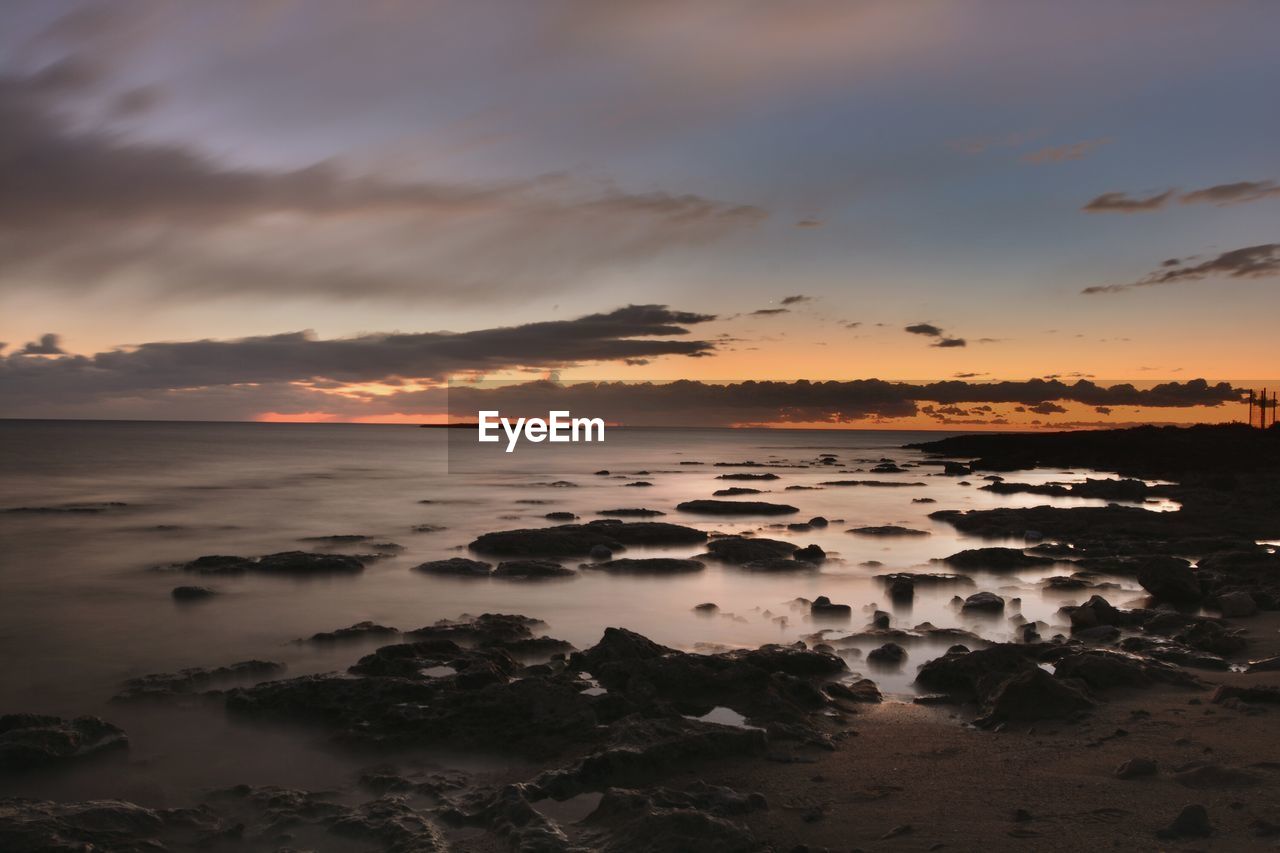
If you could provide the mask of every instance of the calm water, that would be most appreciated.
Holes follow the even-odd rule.
[[[605,448],[508,457],[447,452],[447,431],[394,426],[57,422],[0,422],[0,510],[121,502],[101,512],[0,512],[0,710],[100,715],[128,729],[133,745],[128,757],[0,789],[55,797],[120,795],[151,804],[179,804],[203,788],[242,782],[341,787],[361,762],[323,748],[314,733],[239,725],[208,709],[137,708],[108,703],[124,678],[254,658],[284,661],[290,675],[343,669],[376,643],[319,647],[296,640],[367,619],[407,630],[465,613],[510,612],[543,618],[547,633],[586,648],[609,625],[628,627],[665,644],[691,650],[792,641],[822,628],[790,601],[822,595],[854,606],[854,618],[835,635],[865,627],[876,604],[894,613],[895,628],[921,623],[970,628],[996,640],[1012,636],[1009,620],[964,616],[949,603],[956,589],[920,590],[912,607],[893,609],[873,575],[894,570],[937,571],[927,561],[980,544],[926,518],[933,509],[1101,502],[1026,496],[993,496],[924,467],[901,474],[851,474],[846,477],[924,481],[925,489],[834,488],[786,492],[787,485],[813,485],[887,457],[906,464],[920,458],[900,445],[938,433],[717,430],[610,430]],[[591,520],[600,509],[635,506],[664,510],[668,520],[717,531],[749,531],[823,546],[831,558],[819,573],[766,576],[712,563],[700,574],[631,578],[586,572],[570,580],[543,582],[449,579],[410,571],[421,561],[465,554],[466,544],[482,531],[545,525],[544,513],[567,510]],[[164,567],[205,554],[255,554],[316,547],[305,537],[361,533],[405,548],[352,578],[191,577]],[[770,518],[721,519],[679,514],[674,505],[736,483],[717,480],[716,460],[812,464],[822,452],[837,454],[842,465],[780,469],[773,483],[737,483],[773,491],[759,498],[792,503],[802,510],[791,521],[822,515],[834,521],[827,529],[790,535]],[[1024,617],[1060,625],[1056,609],[1088,595],[1042,592],[1036,582],[1053,570],[977,578],[978,587],[1021,598]],[[945,645],[917,644],[901,672],[873,672],[852,652],[850,668],[874,678],[887,692],[908,694],[916,665],[944,651]],[[848,527],[897,524],[931,531],[928,537],[885,539],[852,536]],[[194,604],[175,604],[169,591],[184,582],[214,586],[222,595]],[[1009,478],[1029,482],[1081,480],[1086,472],[1036,471]],[[630,549],[628,555],[692,556],[700,548]],[[690,608],[704,601],[720,605],[717,617],[696,616]],[[1119,604],[1139,594],[1131,585],[1110,599]],[[624,486],[638,478],[653,483],[648,489]]]

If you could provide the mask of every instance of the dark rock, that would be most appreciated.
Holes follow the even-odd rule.
[[[811,615],[818,618],[835,618],[846,619],[851,617],[852,609],[850,605],[844,604],[833,604],[827,596],[818,596],[812,603],[810,609]]]
[[[890,642],[868,652],[866,659],[869,663],[890,666],[900,665],[907,657],[907,651],[899,644]]]
[[[1157,832],[1158,838],[1173,839],[1184,837],[1208,837],[1214,832],[1204,805],[1192,804],[1184,807],[1168,827]]]
[[[696,605],[693,609],[696,612],[708,614],[716,612],[720,609],[715,603],[708,602]]]
[[[96,717],[82,717],[68,719],[52,716],[19,713],[0,715],[0,771],[19,771],[65,764],[107,751],[128,746],[128,739],[123,730]]]
[[[456,557],[425,562],[414,567],[415,571],[431,574],[440,574],[471,577],[486,577],[491,573],[492,563]]]
[[[773,573],[785,572],[811,571],[817,568],[813,562],[781,557],[769,558],[749,561],[741,564],[741,568],[752,571]]]
[[[752,488],[738,487],[732,487],[730,488],[720,489],[713,491],[713,497],[727,497],[754,494],[761,494],[762,490]]]
[[[851,683],[836,681],[823,684],[823,690],[831,697],[848,701],[862,703],[880,703],[883,698],[881,692],[873,681],[864,678]]]
[[[970,651],[949,651],[945,656],[931,660],[921,666],[915,682],[930,690],[983,701],[996,687],[1011,676],[1037,668],[1032,647],[1015,644],[998,644],[985,649]]]
[[[377,624],[371,621],[363,621],[347,627],[333,631],[316,633],[309,638],[310,643],[330,643],[349,640],[365,639],[372,637],[391,637],[400,633],[397,629]]]
[[[1074,650],[1063,650],[1055,662],[1055,673],[1057,677],[1078,679],[1094,689],[1103,690],[1118,688],[1146,687],[1156,683],[1164,683],[1185,686],[1197,686],[1195,678],[1173,665],[1118,651],[1094,648]]]
[[[248,660],[214,668],[198,667],[186,668],[174,673],[151,674],[130,679],[124,682],[122,691],[112,698],[115,702],[162,701],[190,695],[219,683],[252,678],[261,680],[279,675],[285,671],[285,665],[277,662],[257,660]]]
[[[629,487],[652,487],[654,483],[647,481],[634,481],[623,484],[624,486]]]
[[[621,558],[589,565],[587,567],[617,573],[646,574],[673,574],[700,571],[704,568],[704,564],[698,560],[669,558]]]
[[[1129,759],[1118,766],[1114,772],[1114,776],[1119,779],[1130,779],[1157,775],[1158,769],[1157,763],[1152,759],[1138,757]]]
[[[171,592],[172,598],[178,601],[194,601],[206,599],[214,596],[218,594],[215,590],[202,586],[177,586]]]
[[[577,574],[574,570],[566,567],[555,561],[536,559],[523,559],[500,562],[491,575],[495,578],[520,579],[536,579],[568,577]]]
[[[666,514],[661,511],[643,508],[618,508],[598,511],[597,515],[620,517],[652,517],[663,516]]]
[[[700,499],[678,503],[676,509],[684,512],[714,515],[778,515],[799,512],[798,508],[785,504],[779,504],[761,501],[730,501]]]
[[[1137,572],[1137,580],[1151,595],[1155,600],[1178,604],[1195,604],[1200,602],[1203,596],[1199,580],[1187,561],[1172,557],[1157,557],[1146,560]]]
[[[1037,666],[1014,674],[999,683],[992,691],[984,707],[984,714],[978,723],[982,725],[992,725],[1004,722],[1024,722],[1048,719],[1067,719],[1094,706],[1095,702],[1080,688],[1053,676]]]
[[[779,540],[738,537],[723,537],[710,540],[707,547],[711,556],[729,563],[743,563],[759,560],[782,557],[788,557],[798,548],[795,544]]]
[[[851,534],[867,536],[884,537],[920,537],[930,535],[928,531],[914,529],[896,525],[884,525],[880,526],[873,526],[853,528],[846,531]]]
[[[571,512],[563,511],[555,511],[544,515],[544,519],[555,521],[573,521],[579,517]]]
[[[1223,617],[1230,618],[1240,618],[1254,616],[1258,611],[1258,605],[1252,596],[1247,592],[1241,590],[1224,593],[1217,597],[1216,604]]]
[[[591,548],[589,555],[590,558],[597,561],[606,561],[612,559],[613,553],[611,549],[604,545],[596,545]]]
[[[567,524],[549,528],[509,530],[483,534],[470,544],[470,548],[478,552],[509,556],[537,556],[566,557],[588,555],[595,545],[604,545],[615,552],[628,545],[684,545],[706,541],[706,532],[680,525],[658,522],[625,522],[609,519],[580,524]]]
[[[872,627],[877,630],[885,630],[889,629],[891,622],[891,615],[887,612],[881,610],[877,610],[873,612],[872,623]]]
[[[642,791],[613,788],[606,790],[597,808],[580,823],[584,828],[584,839],[592,849],[608,853],[657,853],[661,851],[695,851],[710,853],[746,853],[760,849],[760,844],[747,827],[727,819],[766,807],[763,796],[745,796],[731,790],[698,783],[697,787],[687,792],[660,789]]]
[[[1264,780],[1258,773],[1242,769],[1226,767],[1215,763],[1194,763],[1193,765],[1181,768],[1173,776],[1174,780],[1185,787],[1196,789],[1240,788],[1257,786],[1262,784]]]
[[[996,572],[1007,571],[1050,565],[1056,561],[1051,559],[1027,554],[1018,549],[997,547],[963,550],[937,561],[961,569],[979,569]]]
[[[778,475],[771,473],[763,473],[759,474],[749,473],[734,473],[719,475],[717,479],[725,480],[748,481],[771,481],[780,479]]]
[[[805,547],[793,551],[791,557],[796,560],[818,563],[824,562],[826,558],[826,554],[824,550],[816,544],[811,544]]]
[[[808,523],[811,527],[818,528],[824,528],[828,526],[829,520],[822,516],[817,516],[809,519]]]
[[[994,593],[984,591],[969,595],[962,604],[962,610],[992,613],[1004,612],[1005,604],[1004,598]]]

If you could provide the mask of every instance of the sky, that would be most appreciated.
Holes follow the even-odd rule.
[[[1060,381],[1178,387],[1146,398],[1035,384],[984,402],[981,393],[847,385],[814,407],[810,388],[791,384],[774,411],[706,414],[717,422],[1002,427],[1242,419],[1239,391],[1274,378],[1280,254],[1279,6],[1275,2],[1151,0],[913,2],[840,0],[431,1],[243,0],[202,4],[137,1],[10,0],[0,6],[0,413],[0,417],[426,421],[442,416],[447,382],[497,379],[913,382]]]

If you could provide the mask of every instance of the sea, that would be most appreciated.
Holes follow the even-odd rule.
[[[919,587],[913,603],[893,604],[878,574],[948,571],[933,561],[967,548],[1028,543],[969,539],[928,515],[937,510],[1043,505],[1101,505],[1101,501],[985,492],[983,477],[949,477],[904,444],[945,436],[938,432],[752,429],[609,429],[603,445],[525,447],[518,456],[472,448],[473,432],[394,425],[59,421],[0,421],[0,711],[101,716],[128,731],[128,754],[0,782],[0,794],[69,799],[116,797],[155,807],[185,805],[212,789],[243,783],[343,790],[369,760],[330,746],[323,732],[230,720],[215,703],[139,705],[111,701],[126,678],[255,659],[282,662],[290,676],[343,670],[387,639],[316,645],[306,638],[367,620],[405,630],[473,613],[517,613],[544,620],[542,632],[586,649],[610,626],[625,627],[674,648],[699,652],[837,638],[866,628],[877,608],[890,613],[893,627],[910,629],[921,623],[967,629],[993,640],[1010,639],[1023,619],[1066,630],[1060,607],[1087,599],[1088,592],[1048,592],[1040,582],[1066,567],[974,576],[975,587]],[[820,545],[829,557],[817,572],[772,574],[707,561],[703,571],[671,576],[620,576],[586,568],[566,579],[531,581],[445,577],[413,571],[423,561],[468,555],[468,544],[483,532],[554,525],[545,515],[564,511],[594,521],[602,510],[635,507],[662,511],[660,519],[719,533],[742,533]],[[203,554],[256,555],[293,550],[365,553],[375,544],[386,554],[357,575],[316,577],[193,575],[176,567]],[[842,648],[852,677],[871,677],[892,701],[911,701],[916,666],[944,652],[950,641],[912,643],[902,667],[874,670],[864,659],[879,640]],[[799,511],[789,516],[706,516],[680,512],[675,505],[735,485],[763,490],[742,499],[789,503]],[[1006,613],[992,617],[961,612],[953,597],[991,590],[1011,601]],[[821,595],[853,607],[853,619],[834,623],[811,619],[807,602]],[[442,767],[510,767],[507,756],[418,755]],[[1074,482],[1098,472],[1039,470],[1005,475],[1020,482]],[[929,535],[887,538],[850,534],[851,528],[897,524]],[[174,600],[174,586],[209,585],[219,594],[193,603]],[[629,548],[625,556],[696,556],[703,548]],[[839,478],[924,484],[900,487],[821,486]],[[1115,578],[1117,605],[1142,595],[1131,579]],[[777,473],[777,480],[746,482],[719,479],[724,473]],[[794,531],[786,525],[821,515],[828,526]],[[899,473],[867,473],[886,459],[906,469]],[[330,544],[332,536],[368,536],[357,544]],[[711,615],[694,609],[705,602],[718,605]]]

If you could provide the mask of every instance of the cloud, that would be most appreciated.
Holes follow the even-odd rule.
[[[1159,269],[1132,283],[1093,286],[1083,289],[1082,293],[1090,295],[1117,293],[1134,289],[1175,284],[1185,281],[1196,281],[1219,276],[1231,278],[1262,278],[1280,275],[1280,242],[1251,246],[1224,252],[1209,260],[1196,264],[1172,260],[1164,262]]]
[[[1156,210],[1164,206],[1173,196],[1175,191],[1171,189],[1155,195],[1148,196],[1144,198],[1133,198],[1123,192],[1108,192],[1095,197],[1081,209],[1091,213],[1109,212],[1132,213]]]
[[[1162,209],[1175,200],[1184,205],[1207,203],[1222,207],[1280,197],[1280,184],[1273,180],[1262,180],[1221,184],[1183,193],[1173,189],[1142,198],[1134,198],[1123,192],[1108,192],[1096,197],[1082,208],[1087,212],[1113,212],[1128,213],[1147,212]]]
[[[904,331],[913,334],[933,337],[937,339],[931,346],[937,348],[957,348],[967,346],[967,341],[963,338],[947,336],[942,328],[929,323],[918,323],[904,327]]]
[[[1026,407],[1027,411],[1043,415],[1066,413],[1066,408],[1051,402],[1045,402]]]
[[[60,344],[60,337],[53,333],[46,333],[36,342],[27,342],[23,348],[15,353],[15,355],[61,355],[65,353]]]
[[[356,173],[330,161],[296,169],[249,168],[218,162],[192,146],[149,142],[131,137],[109,123],[73,122],[62,105],[69,99],[112,98],[137,111],[155,92],[112,96],[95,70],[69,59],[25,75],[0,75],[0,292],[39,285],[74,292],[116,286],[182,300],[224,295],[418,299],[426,296],[471,302],[568,288],[613,269],[646,262],[668,253],[697,249],[750,229],[767,216],[760,207],[722,202],[693,194],[627,191],[607,183],[557,175],[490,183],[427,182]]]
[[[798,228],[817,228],[822,227],[824,223],[820,220],[813,218],[804,218],[795,222],[794,226]]]
[[[777,308],[773,309],[760,309],[750,312],[749,316],[769,316],[790,313],[789,309],[785,308]]]
[[[1033,164],[1056,163],[1082,159],[1098,148],[1111,142],[1110,138],[1092,139],[1068,145],[1048,147],[1023,155],[1021,160],[1026,163]]]
[[[798,294],[784,297],[781,301],[781,305],[786,306],[813,301],[814,297],[806,295]]]
[[[1250,182],[1241,182],[1222,184],[1186,193],[1178,198],[1182,204],[1209,203],[1221,206],[1243,203],[1247,203],[1280,196],[1280,184],[1272,180]]]
[[[454,333],[446,332],[367,334],[351,338],[320,339],[305,331],[239,339],[148,343],[96,353],[44,359],[24,358],[26,350],[0,359],[0,394],[13,412],[57,403],[94,403],[141,394],[205,391],[222,386],[276,385],[314,382],[321,388],[398,379],[441,381],[453,373],[528,367],[550,367],[596,361],[624,361],[670,355],[697,357],[713,354],[716,345],[705,340],[684,340],[688,326],[710,321],[714,316],[672,310],[662,305],[632,305],[610,312],[563,320]],[[40,346],[57,344],[57,336],[45,335]]]

